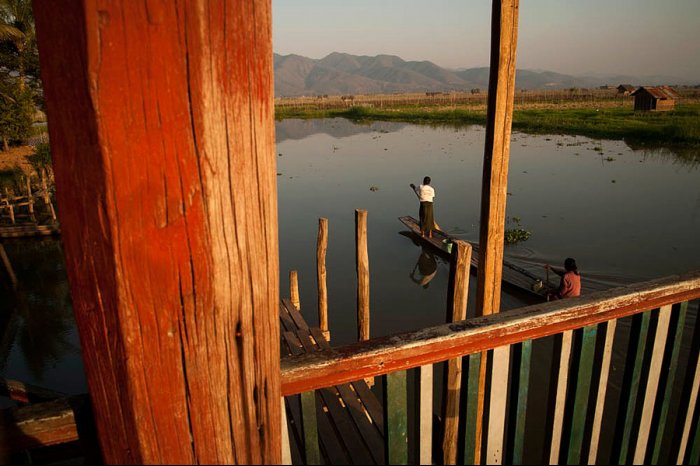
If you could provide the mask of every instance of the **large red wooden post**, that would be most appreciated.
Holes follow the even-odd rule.
[[[34,6],[66,259],[88,382],[105,461],[115,463],[280,463],[280,447],[279,288],[270,1],[64,0],[34,0]]]

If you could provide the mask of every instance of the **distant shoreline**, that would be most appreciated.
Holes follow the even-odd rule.
[[[524,98],[516,93],[513,120],[513,130],[535,134],[564,134],[585,136],[596,139],[621,140],[642,145],[669,147],[700,148],[700,92],[684,96],[672,112],[635,112],[632,98],[608,93],[600,93],[582,98],[563,92],[550,94],[546,97],[541,93]],[[412,94],[400,96],[352,96],[353,100],[342,101],[339,96],[322,98],[275,99],[275,119],[299,118],[304,119],[340,117],[355,120],[378,121],[395,121],[412,123],[467,124],[486,124],[486,95],[471,96],[467,99],[456,99],[448,94],[433,96]]]

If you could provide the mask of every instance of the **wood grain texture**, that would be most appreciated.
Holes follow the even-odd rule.
[[[490,69],[487,108],[487,117],[482,178],[479,242],[479,266],[477,274],[476,316],[482,316],[500,312],[501,283],[503,270],[504,239],[509,155],[515,82],[517,35],[519,0],[494,0],[492,3]],[[479,463],[481,459],[485,388],[486,378],[484,372],[484,377],[480,378],[479,397],[477,411],[475,462]],[[504,380],[492,380],[492,386],[499,386]],[[486,359],[484,354],[482,366]]]
[[[279,323],[278,318],[279,279],[270,1],[176,2],[161,1],[35,0],[34,8],[67,266],[85,368],[106,463],[280,463]]]
[[[319,223],[317,239],[317,272],[318,304],[319,327],[329,341],[330,335],[329,330],[328,319],[326,269],[326,257],[328,242],[328,219],[324,218],[320,218]]]
[[[350,344],[304,356],[284,358],[282,362],[282,392],[285,396],[308,390],[385,374],[397,370],[404,370],[502,346],[539,338],[639,313],[668,304],[682,302],[700,297],[700,271],[663,278],[579,297],[523,307],[507,312],[423,329],[413,332],[375,338],[369,341]]]
[[[35,403],[24,406],[0,410],[0,458],[5,458],[9,453],[18,452],[27,449],[55,445],[79,440],[78,427],[76,420],[80,417],[79,412],[90,402],[86,394],[77,396],[69,397]]]
[[[481,202],[479,245],[479,266],[477,278],[477,299],[476,303],[477,315],[486,315],[499,312],[502,269],[509,155],[515,81],[519,0],[497,0],[492,3],[491,48],[490,69]]]
[[[457,460],[459,413],[463,358],[455,358],[448,361],[444,384],[443,409],[442,415],[443,421],[443,464],[456,464]],[[450,274],[448,288],[447,313],[447,322],[456,322],[466,319],[472,248],[470,244],[464,241],[459,240],[454,243],[450,266]]]
[[[357,305],[358,327],[358,341],[367,341],[370,337],[370,294],[369,271],[369,264],[367,240],[367,211],[358,209],[355,216],[356,222],[356,256],[357,278]]]
[[[300,310],[300,299],[299,295],[298,274],[297,270],[291,270],[289,273],[290,295],[290,300],[295,309],[298,311]]]

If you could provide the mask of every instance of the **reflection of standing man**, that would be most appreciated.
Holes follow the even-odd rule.
[[[414,190],[420,201],[419,220],[420,222],[421,236],[425,236],[427,232],[428,238],[432,238],[432,232],[435,227],[434,223],[433,202],[435,195],[434,187],[430,186],[431,180],[429,176],[424,177],[423,184],[417,187],[411,183],[410,186]]]
[[[410,275],[411,280],[415,283],[426,288],[427,288],[430,281],[435,277],[437,270],[437,262],[434,256],[423,247],[417,263]],[[417,270],[419,274],[415,274]]]

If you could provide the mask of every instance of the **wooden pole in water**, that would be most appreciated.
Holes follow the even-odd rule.
[[[443,464],[452,465],[457,464],[457,455],[460,397],[462,373],[462,357],[448,360],[444,387],[443,406]],[[457,240],[454,244],[451,258],[447,308],[447,322],[454,322],[466,319],[472,247],[465,241]]]
[[[367,211],[359,209],[356,212],[356,254],[357,276],[357,304],[358,326],[358,341],[365,341],[370,339],[370,312],[369,301],[370,297],[369,288],[369,267],[367,237]]]
[[[46,169],[42,169],[41,174],[41,178],[43,194],[44,201],[45,205],[49,208],[53,223],[56,221],[56,215],[55,210],[51,201],[47,183],[46,179],[47,177]]]
[[[279,291],[279,267],[270,0],[214,2],[34,0],[34,10],[66,262],[92,406],[105,464],[280,464],[281,458]]]
[[[328,239],[328,218],[320,218],[317,240],[317,276],[318,298],[318,305],[319,325],[322,332],[328,341],[330,341],[330,334],[328,321],[327,298],[326,267],[326,258]]]
[[[296,270],[291,270],[289,274],[290,288],[290,300],[293,305],[298,312],[300,309],[299,286],[298,285],[298,275]]]
[[[482,184],[479,247],[479,264],[477,277],[476,316],[499,313],[504,249],[504,235],[509,155],[515,81],[518,12],[520,0],[494,0],[492,5],[491,54],[486,132]],[[497,433],[499,428],[497,424],[503,421],[503,413],[489,412],[489,442],[486,463],[501,463],[503,432]],[[483,354],[481,359],[480,382],[477,411],[475,463],[480,463],[487,354]],[[508,352],[499,352],[498,360],[494,359],[494,374],[507,374]],[[492,380],[491,386],[501,389],[499,384],[507,384],[502,380]]]
[[[34,202],[31,187],[31,181],[29,176],[27,175],[25,179],[26,180],[27,198],[29,215],[31,220],[36,223],[36,219],[34,211]]]
[[[17,289],[18,285],[18,281],[15,274],[8,256],[7,255],[3,244],[0,244],[0,258],[3,263],[11,281],[14,289]]]

